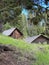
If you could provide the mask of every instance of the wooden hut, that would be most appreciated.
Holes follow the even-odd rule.
[[[24,37],[23,36],[23,35],[20,31],[20,30],[16,28],[12,28],[4,31],[3,32],[2,34],[8,36],[9,36],[16,39]]]
[[[46,42],[49,43],[49,38],[48,38],[45,36],[41,34],[36,36],[26,38],[25,41],[29,43],[42,43]]]

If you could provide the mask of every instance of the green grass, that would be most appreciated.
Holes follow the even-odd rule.
[[[33,52],[34,56],[35,54],[36,59],[35,63],[32,65],[49,65],[49,45],[45,44],[46,45],[38,44],[27,44],[26,42],[19,39],[19,40],[14,39],[6,36],[0,35],[0,44],[9,45],[15,46],[16,47],[20,49],[24,52],[29,52],[29,53]]]
[[[29,45],[31,44],[26,44],[26,42],[19,39],[19,40],[14,39],[6,36],[0,35],[0,44],[9,45],[15,46],[21,49],[25,50],[28,49],[26,50],[31,50],[32,48],[33,47]]]

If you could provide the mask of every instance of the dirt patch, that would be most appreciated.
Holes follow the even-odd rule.
[[[24,54],[20,51],[22,50],[17,49],[14,47],[10,46],[0,45],[0,65],[32,65],[33,61],[31,59],[30,61],[30,56],[26,57],[26,55],[22,55]],[[29,59],[28,60],[28,58],[29,58]]]

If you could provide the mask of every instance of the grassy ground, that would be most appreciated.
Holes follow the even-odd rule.
[[[8,37],[1,35],[0,36],[0,44],[9,45],[10,45],[14,46],[18,48],[23,52],[21,53],[25,53],[26,55],[26,52],[28,56],[29,54],[29,58],[32,62],[32,64],[30,65],[49,65],[49,45],[45,44],[46,45],[38,44],[28,44],[25,42],[19,39],[20,40],[18,40]],[[35,60],[34,62],[32,61]],[[34,60],[33,58],[34,56]]]

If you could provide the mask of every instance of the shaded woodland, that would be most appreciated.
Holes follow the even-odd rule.
[[[16,27],[20,30],[21,30],[22,33],[23,31],[24,36],[31,36],[39,34],[43,34],[49,36],[49,3],[48,5],[49,1],[49,0],[41,0],[41,3],[40,0],[0,0],[0,32],[2,32],[4,30],[8,29],[12,27]],[[24,11],[24,13],[22,13],[24,9],[28,11],[27,12],[26,14],[27,14],[26,16]],[[40,6],[42,5],[43,2],[44,4],[44,6]],[[46,5],[48,7],[43,7]]]

